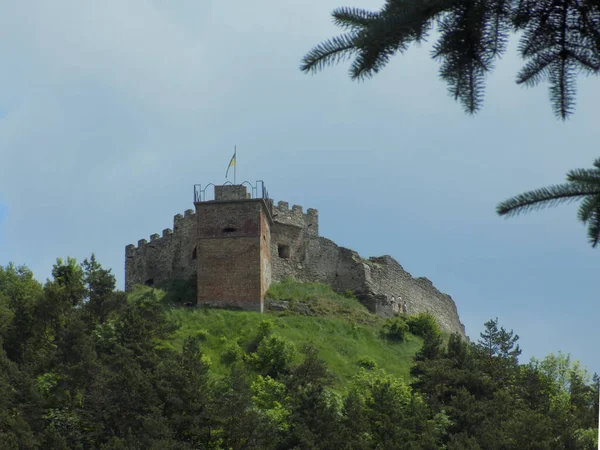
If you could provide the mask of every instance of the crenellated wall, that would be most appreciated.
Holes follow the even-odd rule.
[[[291,278],[305,282],[318,282],[328,284],[338,292],[352,291],[369,310],[383,316],[390,316],[402,310],[402,301],[407,300],[407,313],[412,314],[428,311],[435,315],[443,330],[465,335],[465,329],[459,318],[455,303],[450,296],[441,292],[426,278],[415,278],[390,256],[363,258],[355,251],[336,245],[333,241],[319,236],[318,210],[310,208],[304,214],[302,206],[294,205],[290,208],[287,202],[281,201],[272,207],[273,224],[265,228],[265,245],[259,260],[265,278],[261,282],[260,292],[264,292],[269,283]],[[162,237],[157,234],[150,236],[150,242],[140,240],[137,247],[130,245],[126,247],[126,291],[136,284],[152,283],[157,284],[176,279],[187,279],[196,275],[196,260],[197,218],[193,210],[187,210],[183,216],[179,214],[174,217],[173,231],[167,229],[163,230]],[[235,239],[229,239],[225,245],[235,246]],[[231,255],[236,254],[235,248],[231,248]]]
[[[293,205],[290,210],[288,202],[279,201],[276,206],[274,205],[272,213],[274,221],[275,221],[283,225],[287,225],[302,229],[304,230],[305,234],[312,236],[318,236],[318,211],[310,207],[305,214],[301,205]]]
[[[125,289],[129,290],[136,284],[157,285],[169,280],[188,279],[196,274],[196,263],[194,254],[196,230],[196,216],[193,210],[189,209],[184,212],[184,215],[178,214],[174,216],[173,229],[164,229],[162,235],[152,234],[149,242],[144,239],[139,240],[137,247],[133,245],[127,245],[125,255]]]

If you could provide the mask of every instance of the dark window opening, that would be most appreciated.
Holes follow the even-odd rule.
[[[281,258],[287,259],[290,258],[290,248],[288,245],[278,244],[278,256]]]
[[[147,286],[153,286],[154,284],[154,280],[155,279],[151,278],[147,280],[146,280],[144,284]]]
[[[192,255],[192,260],[196,260],[197,258],[197,249],[198,248],[194,247]]]
[[[226,233],[232,233],[237,231],[236,228],[231,227],[227,227],[223,229],[223,232]]]

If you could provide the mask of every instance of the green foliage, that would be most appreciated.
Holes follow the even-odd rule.
[[[356,298],[353,291],[349,289],[343,292],[345,293],[341,294],[346,298],[351,299],[356,299]]]
[[[269,335],[263,339],[258,346],[256,352],[251,355],[251,360],[256,368],[261,374],[275,378],[280,377],[289,373],[291,369],[291,364],[294,358],[296,350],[294,345],[285,339],[277,335]]]
[[[68,256],[66,262],[61,258],[57,258],[57,262],[53,266],[52,271],[52,275],[55,283],[62,287],[68,288],[67,296],[71,298],[73,305],[78,305],[79,297],[84,295],[84,286],[82,285],[83,277],[83,269],[77,264],[76,259],[69,257]]]
[[[165,292],[165,294],[161,299],[163,303],[172,307],[179,306],[184,306],[191,302],[194,306],[197,301],[197,283],[196,276],[195,274],[184,280],[174,280],[166,282],[155,287]]]
[[[598,449],[599,442],[598,439],[598,429],[590,428],[586,429],[580,429],[576,430],[573,437],[576,444],[576,449],[587,450],[594,450]]]
[[[419,336],[425,339],[426,337],[435,338],[441,335],[441,330],[435,317],[431,313],[423,312],[415,315],[406,317],[406,322],[409,328],[410,333],[414,335]]]
[[[395,316],[395,317],[387,319],[382,328],[382,334],[389,340],[398,342],[402,342],[406,340],[408,336],[409,332],[409,326],[403,316]]]
[[[289,417],[291,413],[289,406],[290,399],[287,393],[285,384],[267,376],[258,375],[251,385],[252,395],[252,401],[255,407],[262,411],[268,420],[277,430],[280,433],[286,432],[289,428]]]
[[[109,316],[113,312],[119,309],[125,302],[124,296],[115,292],[116,280],[110,269],[104,269],[97,261],[93,253],[90,259],[85,259],[82,264],[83,270],[83,281],[87,288],[87,302],[86,306],[90,311],[92,317],[97,317],[99,322],[104,322]]]
[[[577,169],[567,172],[567,183],[546,187],[523,193],[504,201],[497,206],[497,214],[509,217],[516,215],[576,201],[582,201],[578,210],[578,218],[583,224],[587,225],[588,239],[592,247],[596,247],[600,241],[600,157],[594,161],[594,168],[588,169]]]
[[[238,361],[241,361],[244,355],[244,352],[237,342],[229,342],[225,347],[221,353],[221,362],[226,365],[230,365]]]
[[[361,357],[358,361],[358,366],[364,369],[369,370],[373,370],[377,368],[377,364],[375,360],[372,358],[367,356],[365,357]]]
[[[550,448],[589,449],[596,446],[599,376],[592,377],[562,353],[519,366],[517,336],[499,326],[497,319],[487,322],[479,343],[468,343],[459,335],[451,335],[445,348],[439,335],[428,331],[416,356],[409,386],[408,368],[420,344],[420,337],[403,342],[388,342],[379,338],[380,327],[353,323],[345,319],[299,316],[266,316],[257,313],[188,308],[166,309],[163,291],[140,286],[121,301],[112,302],[121,294],[110,290],[112,276],[93,260],[86,263],[82,272],[72,264],[57,264],[57,278],[41,287],[22,269],[0,267],[0,290],[3,319],[0,340],[0,449],[148,449],[152,450],[231,449],[443,449]],[[431,321],[421,319],[415,322],[427,329]],[[74,295],[83,284],[85,293]],[[15,336],[25,337],[17,346]]]
[[[592,74],[600,72],[600,50],[598,25],[600,14],[600,4],[597,0],[583,1],[495,0],[485,1],[436,0],[424,2],[419,0],[396,1],[386,0],[382,8],[375,12],[346,7],[337,8],[332,14],[336,25],[343,29],[346,33],[321,43],[306,54],[302,61],[301,70],[311,73],[354,56],[349,72],[352,79],[362,79],[373,76],[385,67],[393,55],[406,51],[410,45],[422,43],[437,23],[439,37],[433,48],[432,57],[441,63],[440,76],[447,84],[450,95],[461,102],[467,113],[475,113],[482,107],[485,79],[493,69],[495,61],[505,52],[510,34],[518,34],[520,39],[519,51],[526,64],[517,77],[517,83],[532,86],[544,81],[550,83],[550,97],[555,114],[565,120],[573,111],[576,91],[575,82],[578,73]]]
[[[345,406],[346,426],[351,432],[359,448],[399,448],[398,444],[409,441],[414,448],[440,448],[450,423],[445,413],[434,414],[429,407],[418,394],[413,393],[410,387],[401,380],[388,374],[380,369],[375,371],[361,371],[355,378],[350,388]]]
[[[356,325],[343,319],[329,319],[317,316],[283,315],[266,316],[258,313],[212,309],[180,308],[168,311],[171,319],[181,325],[170,341],[175,348],[180,348],[185,337],[196,334],[199,329],[203,330],[208,334],[203,344],[203,350],[214,362],[213,372],[223,376],[228,370],[228,366],[221,362],[221,353],[230,342],[237,342],[249,354],[255,352],[264,335],[276,334],[293,343],[298,349],[311,342],[317,347],[320,354],[336,377],[334,384],[337,389],[342,389],[358,371],[356,361],[366,355],[375,360],[378,366],[395,375],[404,378],[408,377],[412,359],[421,346],[421,340],[416,338],[401,343],[380,339],[380,326]]]

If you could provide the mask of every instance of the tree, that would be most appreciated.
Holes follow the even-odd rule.
[[[517,76],[517,83],[532,86],[542,81],[549,81],[551,102],[556,115],[565,120],[574,110],[577,73],[594,74],[600,72],[600,1],[596,0],[386,0],[384,7],[375,12],[346,7],[337,8],[332,13],[335,24],[347,32],[323,42],[307,53],[302,62],[301,71],[314,72],[354,56],[349,72],[352,79],[362,79],[370,77],[381,71],[395,53],[403,53],[411,44],[424,42],[436,23],[440,36],[433,49],[432,57],[441,62],[440,76],[448,85],[450,94],[461,103],[467,112],[473,114],[481,108],[484,91],[484,78],[494,69],[494,63],[506,50],[508,39],[512,33],[521,33],[519,51],[526,64]]]
[[[289,420],[290,426],[282,447],[287,448],[323,449],[328,448],[341,448],[341,438],[339,432],[339,415],[331,393],[326,389],[332,384],[332,375],[328,370],[324,361],[319,358],[317,349],[311,344],[301,349],[305,359],[286,378],[286,385],[288,390],[290,415]]]
[[[569,171],[567,175],[567,183],[542,188],[524,193],[504,201],[497,206],[497,213],[508,217],[564,203],[582,200],[578,212],[578,219],[588,226],[588,240],[595,248],[600,240],[600,157],[594,161],[594,169],[577,169]]]
[[[498,318],[488,321],[484,324],[485,328],[484,332],[480,334],[480,338],[475,346],[476,351],[479,353],[479,358],[482,364],[482,369],[491,379],[499,387],[505,386],[513,384],[518,371],[518,358],[521,353],[521,349],[517,343],[519,336],[510,331],[506,331],[503,327],[498,327]]]
[[[115,288],[116,280],[110,269],[104,269],[97,261],[93,252],[90,259],[83,260],[82,266],[84,273],[83,280],[88,290],[86,307],[90,310],[93,316],[102,323],[106,319],[110,312],[120,306],[121,294],[114,292]]]

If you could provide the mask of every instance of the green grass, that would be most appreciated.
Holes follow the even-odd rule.
[[[312,316],[274,316],[251,312],[234,311],[214,309],[197,309],[179,308],[171,310],[170,314],[182,325],[170,343],[176,348],[181,348],[185,338],[189,336],[199,336],[203,339],[201,347],[205,355],[209,356],[212,362],[212,368],[217,375],[224,375],[227,371],[227,366],[221,362],[221,354],[229,344],[236,342],[243,348],[257,335],[259,324],[264,320],[271,320],[273,324],[273,332],[289,340],[299,349],[305,344],[312,342],[319,351],[319,355],[327,362],[328,368],[337,376],[336,385],[341,388],[359,369],[358,361],[362,358],[370,357],[382,368],[392,374],[408,379],[413,357],[423,343],[419,338],[411,336],[406,342],[398,343],[389,342],[380,336],[380,327],[376,326],[354,324],[342,319],[335,319]]]
[[[385,320],[372,314],[352,296],[336,294],[329,286],[313,283],[298,283],[290,280],[273,285],[267,294],[268,298],[306,303],[318,315],[312,316],[298,315],[290,312],[265,314],[219,309],[195,308],[172,308],[169,313],[181,326],[167,346],[180,348],[187,336],[199,336],[202,340],[201,346],[204,354],[210,357],[215,375],[225,375],[228,370],[227,365],[220,358],[225,349],[236,343],[243,349],[257,336],[260,323],[265,319],[273,323],[272,332],[289,340],[299,351],[304,344],[312,343],[319,350],[319,354],[335,377],[335,386],[340,389],[360,370],[359,360],[370,357],[381,368],[392,374],[408,380],[410,368],[414,355],[422,345],[422,339],[410,335],[405,342],[391,342],[381,337],[381,326]],[[298,350],[297,361],[302,358]]]
[[[360,303],[349,290],[343,295],[338,294],[328,285],[317,283],[302,283],[292,280],[286,280],[280,283],[275,283],[271,285],[265,296],[268,299],[288,301],[292,304],[295,302],[300,302],[305,304],[312,310],[314,314],[322,317],[333,318],[341,318],[358,324],[381,325],[383,322],[382,318],[370,313],[365,306]]]

